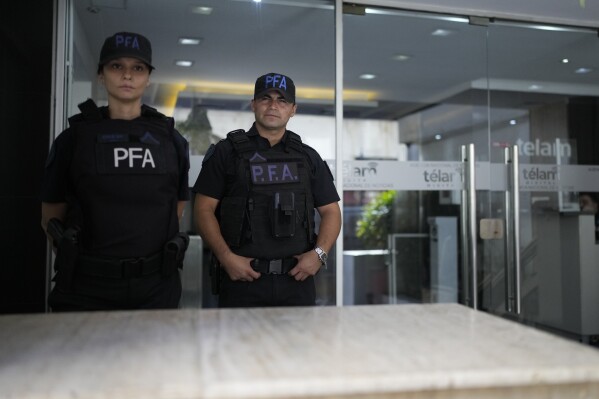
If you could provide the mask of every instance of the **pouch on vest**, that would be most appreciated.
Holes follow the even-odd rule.
[[[246,212],[246,197],[224,197],[220,204],[220,213],[221,233],[229,246],[233,247],[237,247],[241,245],[242,234]]]
[[[296,217],[295,202],[295,197],[294,192],[274,192],[273,211],[271,220],[272,222],[272,233],[275,238],[282,238],[293,237],[295,233],[295,221]]]

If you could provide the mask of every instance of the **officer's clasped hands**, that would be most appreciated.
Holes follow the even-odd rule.
[[[229,276],[231,280],[236,281],[252,281],[256,279],[260,278],[261,274],[253,269],[250,263],[252,259],[237,255],[231,252],[224,257],[224,262],[221,264]]]
[[[315,252],[311,250],[295,257],[299,260],[298,261],[297,265],[288,273],[298,281],[303,281],[310,276],[316,275],[320,269],[321,263],[318,257]]]

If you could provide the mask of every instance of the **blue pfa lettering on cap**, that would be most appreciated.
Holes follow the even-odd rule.
[[[151,44],[147,38],[139,34],[131,32],[118,32],[106,39],[100,53],[99,69],[99,73],[102,66],[110,60],[122,57],[131,57],[136,58],[147,64],[152,69],[154,68],[151,63],[152,53]]]
[[[124,46],[124,47],[136,49],[140,50],[140,45],[137,36],[131,36],[119,34],[115,35],[115,45],[118,47]]]
[[[272,72],[261,76],[256,80],[254,94],[254,98],[257,98],[270,90],[278,90],[284,97],[289,102],[295,103],[295,86],[292,79],[282,74]]]
[[[265,78],[265,89],[271,88],[287,90],[287,86],[286,77],[283,75],[276,74],[274,75],[267,75]]]

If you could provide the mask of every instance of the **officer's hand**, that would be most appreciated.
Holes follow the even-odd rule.
[[[251,267],[250,262],[253,259],[240,256],[233,253],[229,253],[221,264],[229,276],[231,280],[236,281],[252,281],[259,278],[261,274],[257,272]]]
[[[295,278],[296,281],[303,281],[310,276],[314,276],[320,270],[321,264],[320,260],[318,256],[314,250],[309,251],[297,256],[298,262],[294,268],[290,270],[289,275]]]

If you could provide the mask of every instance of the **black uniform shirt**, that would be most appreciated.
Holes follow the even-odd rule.
[[[235,170],[238,157],[230,140],[224,139],[209,149],[204,159],[200,173],[193,187],[192,191],[220,200],[225,196],[227,182],[227,176],[236,175]],[[328,166],[316,151],[309,146],[302,144],[306,153],[310,160],[311,188],[315,207],[323,206],[340,200],[333,182],[333,177]],[[267,149],[271,147],[268,140],[260,136],[254,124],[247,133],[248,138],[257,145],[258,149]],[[283,150],[289,131],[286,131],[281,141],[272,148]],[[242,196],[246,193],[238,193]]]

